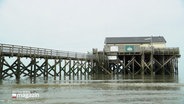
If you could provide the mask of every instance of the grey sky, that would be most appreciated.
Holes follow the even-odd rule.
[[[167,41],[167,46],[174,47],[180,47],[181,53],[183,54],[184,41],[183,43],[184,35],[184,0],[0,0],[0,31],[1,43],[5,43],[25,45],[32,46],[50,48],[64,50],[84,52],[91,51],[92,48],[97,48],[102,51],[105,37],[110,36],[142,36],[161,35],[165,37]],[[181,68],[183,66],[180,64]]]

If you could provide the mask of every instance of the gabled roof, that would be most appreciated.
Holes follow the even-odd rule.
[[[154,37],[150,36],[152,37],[106,37],[105,42],[103,43],[108,44],[137,44],[152,43],[150,42],[155,43],[166,43],[166,41],[163,36],[152,36]]]

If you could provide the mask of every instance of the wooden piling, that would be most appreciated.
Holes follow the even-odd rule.
[[[36,66],[37,62],[36,64],[36,58],[34,56],[33,60],[33,64],[34,68],[33,73],[34,77],[33,75],[34,81],[35,84],[36,80],[37,75],[36,77],[37,73],[37,64]]]
[[[165,62],[165,56],[163,54],[161,60],[162,58],[162,66]],[[162,70],[162,75],[165,75],[165,69],[163,65]],[[166,68],[166,70],[167,70],[167,69]]]
[[[145,57],[144,50],[142,51],[141,60],[141,67],[142,71],[141,69],[141,75],[144,76],[144,67],[145,63],[144,65],[145,61],[144,63]]]
[[[61,73],[62,75],[61,71],[62,72],[61,59],[59,59],[59,79],[60,81],[62,76]]]
[[[20,57],[18,55],[16,62],[17,60],[16,65],[17,66],[16,73],[16,80],[19,81],[20,80],[20,76],[21,72],[20,65],[21,61],[20,63]]]
[[[54,69],[53,67],[54,73],[54,80],[56,80],[57,73],[56,72],[56,68],[57,62],[55,58],[54,63]]]
[[[72,70],[71,65],[71,59],[69,59],[69,70],[68,68],[69,72],[68,70],[69,76],[69,80],[71,80],[71,74]]]
[[[45,66],[44,71],[44,80],[48,80],[48,59],[46,57],[45,61],[45,65],[44,68]]]
[[[132,76],[133,76],[133,79],[135,75],[135,58],[133,59],[133,62],[132,62]],[[133,56],[134,57],[134,56]]]
[[[0,80],[4,79],[3,78],[3,67],[4,63],[3,65],[4,61],[4,57],[2,56],[0,56]]]
[[[150,70],[152,71],[150,71],[151,75],[152,78],[153,76],[153,63],[154,65],[153,60],[153,53],[154,55],[153,51],[152,49],[150,58],[151,64]]]

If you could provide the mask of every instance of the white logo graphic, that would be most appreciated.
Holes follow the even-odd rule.
[[[35,91],[12,91],[12,97],[13,99],[20,98],[27,98],[25,99],[32,98],[39,98],[39,93],[38,93]]]
[[[132,47],[128,47],[127,50],[128,51],[133,51],[133,48]]]

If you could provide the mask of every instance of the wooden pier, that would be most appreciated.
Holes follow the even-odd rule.
[[[110,53],[103,53],[107,56],[117,55],[117,59],[113,60],[106,60],[106,63],[108,63],[108,65],[104,66],[107,69],[106,73],[121,74],[125,76],[126,75],[134,76],[137,75],[151,75],[149,76],[158,75],[171,75],[175,74],[178,75],[178,58],[180,57],[179,52],[179,48],[173,48],[157,49],[153,49],[153,52],[149,49],[142,48],[140,53],[136,52],[137,53],[132,52],[116,53],[108,52]],[[97,53],[102,55],[102,52]],[[103,63],[105,63],[104,61]]]
[[[64,79],[72,80],[74,77],[81,80],[86,79],[92,75],[97,74],[109,74],[111,75],[116,74],[120,74],[124,76],[129,76],[133,77],[137,75],[145,76],[144,75],[150,76],[159,75],[178,75],[178,59],[180,56],[179,48],[175,47],[175,48],[164,47],[166,42],[163,37],[155,37],[151,38],[151,42],[149,37],[141,37],[131,38],[133,37],[123,38],[120,37],[116,38],[110,38],[106,39],[105,45],[103,51],[98,51],[97,49],[93,49],[93,53],[89,54],[85,53],[81,53],[64,51],[32,47],[15,45],[5,44],[0,44],[0,80],[10,78],[14,78],[19,81],[23,77],[27,77],[35,82],[37,77],[42,78],[44,80],[48,80],[48,78],[52,78],[55,80],[60,80]]]
[[[27,76],[25,77],[30,77],[30,79],[36,81],[37,76],[38,77],[43,77],[44,80],[48,80],[49,76],[53,77],[56,81],[56,79],[62,80],[61,79],[66,77],[67,75],[69,78],[69,80],[73,78],[72,76],[78,76],[78,78],[82,78],[82,76],[88,77],[89,75],[93,73],[95,62],[93,62],[94,58],[92,54],[81,53],[64,51],[39,48],[23,46],[15,45],[4,44],[0,44],[0,79],[6,79],[4,78],[14,77],[18,80],[22,77]]]
[[[180,56],[179,48],[175,47],[176,48],[165,47],[166,42],[164,38],[159,36],[160,37],[111,37],[106,39],[105,42],[104,51],[98,52],[96,50],[96,54],[106,57],[104,61],[104,58],[100,59],[102,63],[108,63],[103,65],[104,69],[108,69],[106,70],[102,70],[102,73],[111,73],[116,74],[129,75],[134,77],[136,75],[143,75],[141,76],[147,75],[151,76],[158,75],[178,75],[178,59]]]

